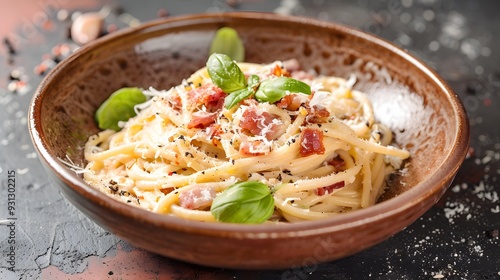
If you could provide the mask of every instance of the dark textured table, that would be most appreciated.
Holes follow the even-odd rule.
[[[258,0],[232,1],[181,0],[173,1],[121,1],[17,0],[4,3],[1,11],[0,86],[0,279],[500,279],[500,241],[498,235],[500,228],[500,103],[499,93],[500,83],[500,19],[497,15],[500,8],[500,1],[404,0],[355,1],[299,0],[267,1]],[[242,271],[202,267],[158,256],[134,247],[98,227],[66,201],[48,180],[31,143],[27,127],[27,111],[32,94],[45,73],[64,56],[64,51],[74,47],[68,36],[69,19],[74,12],[97,11],[104,5],[111,10],[106,22],[109,31],[160,17],[208,11],[217,12],[236,10],[269,11],[310,17],[347,24],[377,35],[402,46],[437,70],[461,98],[469,115],[471,127],[471,150],[451,187],[438,203],[408,228],[369,250],[334,262],[280,271]]]

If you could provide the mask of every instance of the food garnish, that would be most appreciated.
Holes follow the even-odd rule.
[[[243,43],[240,38],[236,30],[232,28],[228,27],[223,27],[218,30],[215,35],[211,43],[210,50],[210,54],[215,53],[221,53],[225,54],[230,57],[234,60],[238,62],[243,62],[245,57],[245,51]]]
[[[118,90],[111,94],[109,98],[104,102],[101,105],[97,110],[95,114],[95,119],[100,129],[109,129],[117,131],[122,130],[118,123],[121,121],[126,121],[130,118],[136,115],[135,108],[134,110],[135,105],[143,103],[148,99],[143,93],[142,90],[136,87],[126,87]]]
[[[259,77],[255,75],[250,76],[247,82],[244,74],[235,61],[225,54],[213,53],[209,58],[206,65],[208,73],[214,84],[221,88],[225,93],[229,94],[230,98],[225,100],[225,104],[226,109],[230,109],[244,99],[254,95],[256,100],[260,102],[266,102],[273,103],[279,100],[288,94],[293,93],[302,93],[308,95],[312,94],[310,86],[303,82],[289,77],[274,77],[264,80],[259,85]]]
[[[233,223],[261,223],[269,219],[274,210],[274,200],[268,186],[260,182],[254,181],[247,181],[234,184],[228,188],[216,197],[213,202],[210,211],[217,221]]]

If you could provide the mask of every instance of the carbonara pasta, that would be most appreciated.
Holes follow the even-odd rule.
[[[356,79],[352,75],[348,80],[338,77],[322,76],[300,70],[296,60],[261,65],[248,63],[238,63],[245,76],[256,75],[263,81],[272,77],[289,76],[311,86],[312,95],[289,92],[276,103],[260,102],[248,97],[229,109],[222,106],[227,94],[214,85],[205,66],[180,84],[168,90],[159,91],[151,88],[143,92],[151,98],[144,103],[136,106],[137,115],[122,124],[121,131],[105,130],[90,138],[85,147],[85,158],[88,163],[83,174],[85,181],[108,195],[154,212],[199,221],[215,221],[210,209],[213,199],[236,182],[258,181],[268,186],[273,197],[275,210],[269,221],[296,221],[320,219],[373,205],[384,191],[387,176],[400,168],[403,160],[409,157],[409,152],[393,146],[392,131],[375,120],[371,103],[364,94],[352,89]]]

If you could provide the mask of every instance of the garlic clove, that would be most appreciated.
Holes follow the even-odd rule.
[[[83,45],[89,42],[98,38],[101,33],[102,27],[103,29],[104,20],[103,16],[99,13],[95,12],[88,12],[80,15],[76,17],[72,24],[71,29],[71,35],[73,40],[79,45]]]

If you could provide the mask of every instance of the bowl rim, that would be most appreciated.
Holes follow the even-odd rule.
[[[44,78],[37,88],[30,103],[28,114],[28,123],[31,139],[40,157],[60,179],[66,183],[66,187],[71,188],[86,199],[105,207],[113,212],[137,221],[152,223],[165,229],[214,236],[224,233],[226,237],[256,239],[277,238],[323,234],[374,222],[418,206],[426,198],[440,191],[444,194],[443,186],[447,181],[451,182],[465,158],[470,140],[470,130],[466,112],[459,98],[438,73],[406,50],[384,39],[351,26],[300,16],[281,15],[267,12],[221,12],[178,15],[150,21],[135,27],[123,29],[100,38],[81,47],[53,68]],[[277,22],[283,21],[314,26],[320,28],[334,29],[340,33],[345,33],[379,46],[401,57],[426,75],[446,97],[453,109],[457,130],[451,144],[452,148],[446,153],[438,168],[423,181],[397,196],[369,207],[325,219],[279,225],[260,224],[256,225],[220,223],[205,223],[185,220],[177,217],[154,213],[144,209],[125,204],[106,195],[87,184],[75,173],[68,168],[56,157],[50,154],[47,142],[44,138],[41,120],[41,106],[45,92],[56,77],[61,74],[64,68],[83,54],[102,47],[120,37],[134,36],[180,25],[190,25],[206,21],[214,22],[218,20],[222,23],[240,19],[258,19]]]

